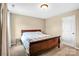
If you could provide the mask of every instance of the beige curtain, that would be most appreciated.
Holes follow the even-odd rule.
[[[0,55],[1,57],[1,53],[2,41],[2,33],[1,22],[1,3],[0,5]]]
[[[8,42],[7,29],[7,4],[5,3],[3,3],[1,7],[2,17],[2,56],[7,56],[8,54]]]

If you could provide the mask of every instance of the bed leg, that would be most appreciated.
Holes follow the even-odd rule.
[[[60,35],[58,38],[58,48],[60,48]]]
[[[60,48],[60,44],[58,44],[58,48]]]

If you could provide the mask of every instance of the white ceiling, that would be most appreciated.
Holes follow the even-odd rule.
[[[40,7],[41,3],[14,3],[16,4],[9,3],[8,6],[8,8],[10,12],[24,15],[35,17],[39,18],[43,18],[44,19],[52,16],[56,16],[56,15],[70,11],[77,9],[79,9],[79,3],[48,3],[48,9],[44,10],[46,9],[41,9]],[[14,5],[14,7],[11,6]]]

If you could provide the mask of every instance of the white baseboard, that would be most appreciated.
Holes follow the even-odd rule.
[[[61,43],[64,44],[76,49],[79,49],[79,48],[75,46],[71,46],[71,45],[65,42]]]
[[[79,48],[77,47],[72,47],[74,48],[79,50]]]

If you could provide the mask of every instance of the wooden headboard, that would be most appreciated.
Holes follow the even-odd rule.
[[[33,32],[40,31],[41,33],[41,30],[39,29],[34,29],[32,30],[21,30],[21,34],[24,32]]]

